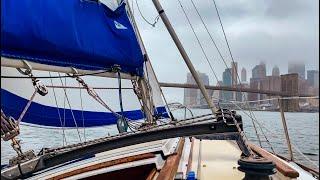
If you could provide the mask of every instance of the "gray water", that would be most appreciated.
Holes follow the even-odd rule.
[[[291,142],[294,147],[294,157],[296,161],[315,169],[319,169],[319,113],[289,113],[285,113],[285,114]],[[66,143],[63,140],[63,131],[60,129],[46,129],[35,127],[33,127],[22,125],[19,138],[21,141],[23,151],[33,149],[37,154],[43,147],[56,147],[61,146]],[[283,127],[281,121],[281,117],[279,112],[271,112],[255,111],[254,114],[260,124],[266,128],[262,128],[262,129],[276,153],[288,157],[288,150],[283,132]],[[112,126],[93,128],[79,129],[81,140],[84,141],[84,139],[89,140],[115,134],[117,133],[116,126],[112,124]],[[245,116],[246,111],[242,112],[238,111],[243,117],[244,130],[248,139],[252,142],[258,145],[257,138],[250,118],[246,114]],[[1,139],[1,164],[7,164],[10,157],[16,155],[9,142],[5,142]],[[76,129],[67,129],[69,130],[64,130],[67,144],[70,144],[79,142],[79,137]],[[271,150],[259,127],[257,127],[258,133],[262,142],[262,147],[270,151]],[[194,115],[198,115],[210,113],[209,109],[192,109]],[[183,118],[184,114],[184,110],[173,111],[176,118]],[[188,112],[186,116],[190,116]]]

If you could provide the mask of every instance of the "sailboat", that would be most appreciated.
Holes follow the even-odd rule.
[[[135,22],[125,1],[120,1],[114,11],[103,2],[92,0],[71,0],[65,1],[49,0],[41,1],[19,0],[2,0],[1,5],[1,72],[1,140],[12,142],[12,147],[18,154],[1,168],[1,179],[271,179],[315,179],[318,174],[296,164],[285,160],[247,141],[243,131],[241,116],[232,110],[215,107],[158,0],[152,1],[208,104],[213,113],[177,120],[170,112]],[[38,153],[23,150],[17,138],[20,132],[20,125],[24,125],[63,129],[72,128],[77,129],[80,143],[69,144],[59,147],[44,148]],[[80,129],[110,125],[115,124],[119,133],[93,140],[85,140],[80,134]],[[107,85],[107,93],[98,90],[100,85]]]

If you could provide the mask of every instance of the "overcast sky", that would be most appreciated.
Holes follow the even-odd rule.
[[[318,60],[319,56],[319,0],[262,0],[216,0],[219,11],[234,58],[238,63],[239,72],[244,66],[247,71],[248,80],[251,76],[251,69],[262,61],[266,63],[267,69],[267,75],[271,75],[272,67],[276,65],[280,68],[281,75],[288,72],[288,62],[293,61],[301,61],[306,63],[306,70],[315,69],[319,70],[319,64]],[[153,27],[147,24],[141,17],[138,11],[135,1],[129,0],[133,5],[133,10],[139,29],[158,78],[162,82],[177,82],[181,83],[186,82],[186,76],[188,69],[180,55],[163,23],[160,18],[158,23]],[[160,0],[161,3],[167,15],[183,44],[196,69],[201,72],[207,73],[210,80],[210,84],[216,84],[216,81],[195,38],[189,25],[177,0]],[[181,0],[182,4],[186,10],[202,43],[212,65],[220,81],[222,78],[222,73],[226,67],[224,65],[191,3],[191,0]],[[215,9],[212,0],[193,0],[218,46],[230,67],[231,61]],[[157,14],[151,0],[138,0],[140,9],[147,20],[153,21]],[[183,90],[165,88],[164,90],[169,101],[183,101]]]

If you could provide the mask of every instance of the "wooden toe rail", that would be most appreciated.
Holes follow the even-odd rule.
[[[261,148],[251,143],[248,143],[249,147],[256,153],[265,158],[272,161],[276,166],[277,170],[283,174],[284,176],[292,178],[296,178],[299,177],[299,173],[294,169],[290,167],[290,166],[286,164],[277,157],[276,156]]]

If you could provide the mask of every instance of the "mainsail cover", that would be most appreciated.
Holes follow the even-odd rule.
[[[1,56],[16,59],[24,59],[43,64],[92,70],[108,69],[115,65],[120,65],[122,72],[143,76],[143,56],[133,29],[125,9],[125,3],[122,3],[117,9],[113,11],[105,5],[97,1],[88,0],[1,0]]]

